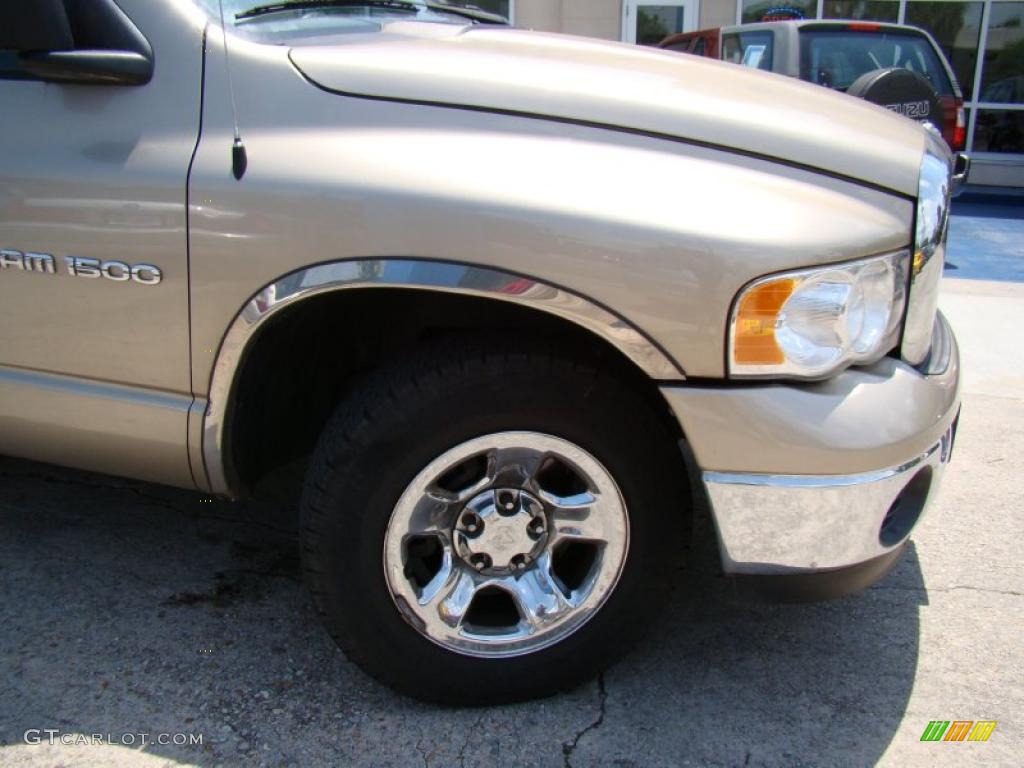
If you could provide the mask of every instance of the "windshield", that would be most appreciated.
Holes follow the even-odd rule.
[[[801,62],[801,79],[844,91],[861,75],[874,70],[893,67],[902,67],[923,75],[941,95],[953,95],[949,79],[932,46],[925,37],[905,32],[802,29],[800,36]]]
[[[932,44],[924,36],[901,32],[861,32],[846,30],[800,30],[800,79],[844,91],[864,73],[896,66],[924,76],[942,96],[952,95],[952,87]]]
[[[222,0],[225,25],[240,35],[259,42],[291,42],[298,38],[320,37],[351,33],[378,32],[386,21],[411,20],[458,24],[481,23],[501,23],[496,13],[507,9],[507,0],[480,0],[473,2],[458,0],[369,0],[362,2],[346,0]],[[216,0],[194,0],[216,21],[220,16],[220,3]]]

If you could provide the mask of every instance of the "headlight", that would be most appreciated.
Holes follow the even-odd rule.
[[[945,245],[948,228],[952,165],[952,158],[945,144],[929,133],[927,138],[928,144],[922,162],[919,180],[913,260],[907,316],[902,345],[902,358],[912,365],[919,365],[928,356],[937,309],[939,286],[943,272]]]
[[[874,362],[892,349],[898,342],[905,301],[909,253],[902,252],[845,264],[794,271],[757,280],[740,293],[734,305],[731,325],[729,354],[731,375],[739,377],[776,377],[823,378],[849,365]]]

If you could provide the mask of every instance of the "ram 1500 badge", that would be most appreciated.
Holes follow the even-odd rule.
[[[66,274],[73,277],[104,278],[117,282],[126,282],[130,281],[147,285],[155,285],[160,283],[162,274],[156,266],[144,264],[131,265],[120,261],[106,261],[78,256],[68,256],[63,259]],[[57,274],[56,263],[52,254],[33,252],[23,252],[11,249],[0,249],[0,271],[8,269],[49,274]]]
[[[500,702],[547,694],[586,680],[633,645],[679,575],[696,498],[709,501],[725,575],[804,595],[834,595],[869,584],[893,566],[937,488],[951,449],[959,402],[958,347],[936,304],[942,269],[953,161],[941,138],[886,109],[787,78],[660,51],[511,29],[489,15],[413,1],[224,3],[224,30],[215,0],[37,0],[0,9],[0,100],[11,113],[0,149],[0,306],[6,334],[0,351],[0,452],[237,497],[277,498],[283,515],[300,508],[303,570],[325,625],[352,661],[403,692],[446,702]]]

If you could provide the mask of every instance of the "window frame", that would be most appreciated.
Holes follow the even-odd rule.
[[[631,8],[641,5],[659,5],[658,0],[622,0],[621,7],[621,42],[636,44],[636,32],[637,20],[635,16],[631,14]],[[676,6],[684,9],[684,28],[681,33],[698,31],[700,27],[701,0],[667,0],[664,5]]]

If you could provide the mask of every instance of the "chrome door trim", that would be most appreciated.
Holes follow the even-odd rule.
[[[231,486],[224,457],[226,413],[237,369],[245,351],[264,322],[279,311],[310,297],[341,290],[383,288],[403,288],[481,297],[510,302],[558,316],[585,328],[615,347],[653,379],[664,381],[682,381],[685,373],[655,343],[628,322],[588,299],[555,286],[526,277],[484,267],[441,261],[406,259],[361,259],[326,263],[297,270],[264,287],[239,312],[223,339],[214,365],[203,429],[203,456],[211,492],[231,494]]]

